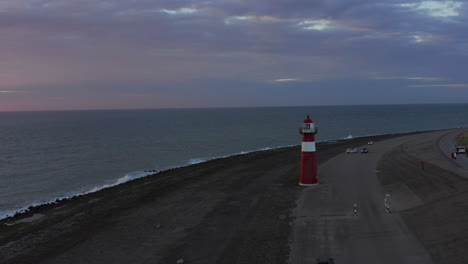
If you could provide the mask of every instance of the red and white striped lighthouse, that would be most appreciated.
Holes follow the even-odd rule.
[[[318,183],[317,176],[316,148],[315,145],[315,135],[317,132],[317,128],[314,123],[310,118],[308,114],[307,117],[303,122],[303,126],[300,128],[300,132],[302,135],[302,144],[301,161],[301,165],[300,178],[299,185],[306,186],[315,185]]]

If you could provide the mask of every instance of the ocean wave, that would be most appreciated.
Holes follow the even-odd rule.
[[[213,157],[206,157],[204,158],[194,158],[190,159],[187,163],[188,165],[192,165],[201,163],[214,159]]]
[[[92,193],[108,188],[125,183],[132,180],[148,176],[160,172],[156,171],[151,172],[145,171],[147,172],[134,172],[125,174],[124,176],[117,179],[112,183],[96,186],[88,190],[84,191],[77,192],[73,192],[47,200],[39,200],[31,202],[29,205],[20,208],[7,210],[3,211],[0,211],[0,220],[13,216],[18,213],[24,213],[28,211],[32,207],[36,207],[47,204],[51,204],[56,203],[62,200],[69,199],[76,196],[88,194]]]
[[[188,161],[186,165],[180,166],[182,167],[187,165],[191,165],[205,162],[216,159],[232,157],[233,156],[242,155],[260,151],[265,151],[275,149],[288,147],[299,146],[298,144],[295,144],[291,145],[286,145],[274,147],[266,147],[254,150],[242,151],[235,153],[224,155],[212,157],[207,157],[193,158]]]
[[[148,172],[150,171],[146,171],[142,172],[136,172],[124,174],[126,175],[122,177],[117,179],[114,183],[97,186],[88,191],[81,193],[79,195],[93,193],[101,190],[125,183],[129,181],[148,176],[160,172],[158,171],[154,171]]]

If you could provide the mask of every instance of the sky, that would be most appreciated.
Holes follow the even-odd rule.
[[[387,104],[468,103],[468,2],[461,1],[367,0],[236,0],[213,1],[159,0],[0,0],[0,111],[45,110],[224,107]]]

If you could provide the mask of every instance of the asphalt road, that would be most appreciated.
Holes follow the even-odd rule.
[[[314,263],[317,257],[325,256],[334,258],[336,264],[364,264],[368,263],[391,264],[428,264],[433,263],[428,253],[409,231],[398,214],[387,213],[384,203],[385,195],[376,175],[376,169],[377,163],[384,153],[396,146],[403,143],[425,135],[417,135],[387,140],[368,146],[369,154],[347,154],[343,153],[330,160],[319,168],[319,187],[310,187],[305,190],[296,210],[296,220],[294,224],[294,233],[291,248],[291,264]],[[357,204],[357,215],[354,215],[354,204]],[[387,197],[389,201],[391,211],[391,197]]]
[[[439,146],[440,149],[445,156],[450,158],[453,151],[454,152],[455,151],[456,139],[460,134],[468,131],[467,129],[463,129],[465,130],[458,130],[452,131],[446,134],[441,137],[440,138],[438,142]],[[468,170],[468,157],[467,155],[459,154],[457,159],[452,161],[460,167],[461,167],[466,170]]]

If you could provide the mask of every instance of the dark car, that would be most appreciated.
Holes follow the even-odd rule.
[[[368,149],[366,148],[362,148],[361,151],[361,153],[368,153]]]
[[[325,257],[323,258],[319,258],[315,261],[318,261],[315,263],[320,264],[334,264],[334,262],[333,258]]]

